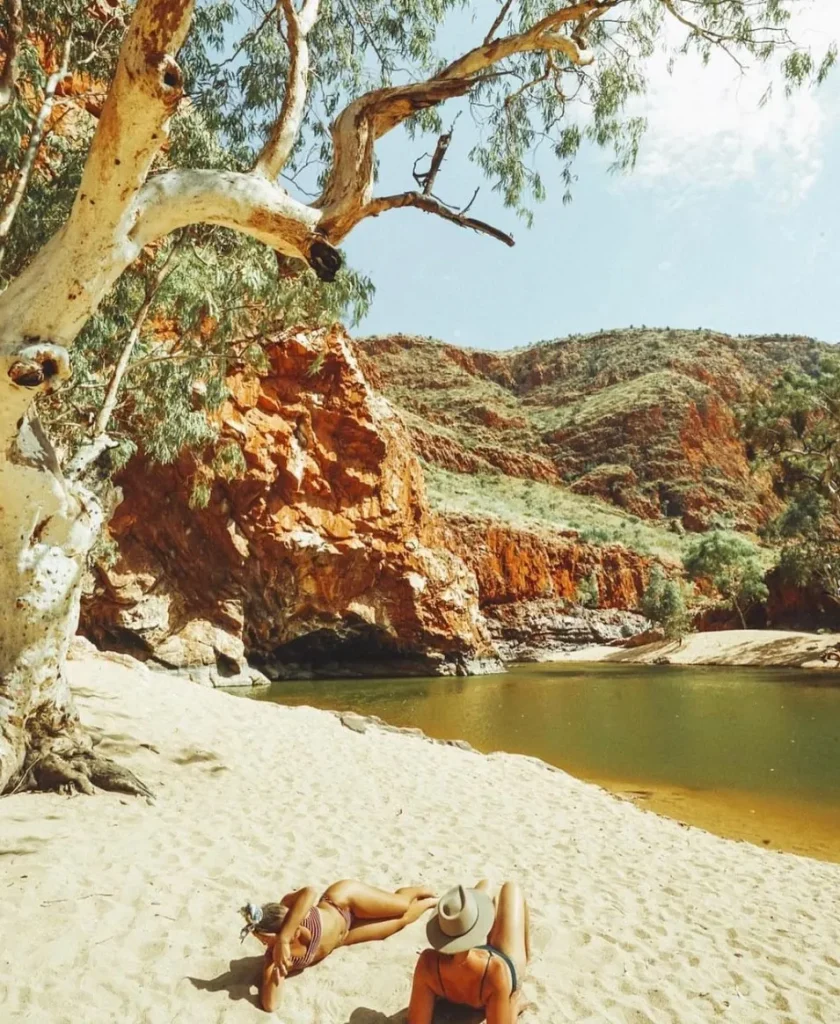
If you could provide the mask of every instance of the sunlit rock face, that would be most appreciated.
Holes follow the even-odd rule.
[[[272,676],[313,672],[464,672],[484,668],[495,653],[480,613],[475,573],[443,546],[441,528],[427,506],[421,469],[403,427],[386,400],[374,393],[361,373],[342,329],[293,333],[265,344],[266,370],[234,373],[228,380],[231,396],[220,412],[222,444],[235,442],[244,457],[245,471],[234,480],[214,479],[206,508],[188,507],[198,467],[189,454],[170,466],[152,466],[137,457],[119,477],[124,497],[109,527],[121,554],[112,569],[98,568],[84,603],[82,630],[99,644],[126,649],[218,684],[247,681],[246,656]]]

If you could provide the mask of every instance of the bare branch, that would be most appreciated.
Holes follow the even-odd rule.
[[[6,0],[6,6],[8,21],[8,36],[6,40],[6,59],[0,79],[0,111],[5,110],[14,100],[17,89],[17,60],[19,45],[25,31],[22,0]]]
[[[412,174],[415,180],[422,189],[424,194],[431,194],[437,176],[440,170],[451,140],[454,128],[454,122],[449,131],[439,136],[434,153],[431,158],[431,162],[428,171],[424,173],[417,173],[416,168],[416,160]]]
[[[503,22],[513,4],[514,0],[505,0],[500,11],[484,39],[484,44],[487,45],[492,41],[497,31]]]
[[[97,416],[93,430],[94,438],[106,432],[114,408],[119,387],[152,305],[159,289],[169,276],[174,268],[172,261],[180,247],[177,242],[171,249],[165,260],[154,276],[147,284],[144,299],[135,315],[130,332],[111,377],[103,404]]]
[[[300,13],[296,11],[293,0],[279,0],[288,26],[288,43],[290,54],[290,62],[285,92],[279,116],[264,147],[255,164],[255,170],[273,181],[282,170],[294,147],[302,122],[307,96],[307,84],[310,63],[307,37],[317,19],[320,0],[305,0]]]
[[[42,101],[31,130],[26,150],[14,184],[0,209],[0,266],[4,259],[8,237],[29,185],[43,139],[45,127],[52,110],[58,86],[68,74],[72,36],[72,30],[68,35],[63,48],[60,66],[47,80]]]
[[[152,278],[147,282],[144,299],[136,313],[128,336],[110,378],[103,402],[93,425],[90,438],[78,451],[66,468],[65,476],[71,479],[78,479],[103,452],[117,445],[107,433],[108,425],[116,407],[118,394],[149,312],[157,293],[174,268],[173,259],[183,246],[180,239],[171,248],[165,260]]]
[[[462,227],[486,234],[512,247],[515,243],[512,236],[482,221],[468,217],[464,213],[453,210],[446,206],[439,200],[429,195],[418,192],[406,192],[400,194],[373,199],[365,208],[364,217],[375,217],[386,211],[409,207],[417,208],[425,212],[439,216]]]
[[[582,66],[594,61],[593,53],[580,47],[579,42],[559,31],[564,24],[579,22],[586,15],[605,12],[621,0],[581,0],[575,4],[554,12],[525,31],[480,45],[446,67],[437,75],[426,81],[372,91],[349,104],[332,125],[333,161],[325,191],[315,205],[324,212],[320,230],[334,243],[339,241],[364,217],[372,195],[374,162],[374,144],[378,139],[417,112],[455,97],[466,95],[501,61],[516,54],[530,52],[560,52],[573,64]]]

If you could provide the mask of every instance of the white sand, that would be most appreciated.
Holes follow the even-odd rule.
[[[532,1006],[522,1021],[625,1024],[730,1021],[740,1024],[836,1024],[840,1019],[840,867],[734,843],[653,815],[531,759],[501,754],[489,757],[376,728],[357,735],[329,713],[261,704],[87,656],[70,666],[82,713],[107,750],[138,771],[159,795],[155,805],[107,794],[69,799],[54,795],[15,795],[0,802],[0,1021],[50,1024],[237,1022],[266,1020],[254,1001],[259,948],[253,939],[239,946],[237,908],[247,899],[275,898],[293,886],[355,876],[386,887],[426,881],[442,889],[457,880],[520,878],[533,906],[535,956],[523,989]],[[291,1024],[379,1024],[403,1021],[414,958],[424,944],[422,922],[384,943],[341,950],[289,984],[279,1018]]]
[[[825,663],[820,660],[821,653],[840,644],[840,633],[822,634],[775,630],[727,630],[690,634],[681,641],[661,641],[634,648],[620,648],[604,645],[596,645],[561,654],[551,660],[597,661],[649,664],[662,657],[667,658],[669,663],[679,665],[722,665],[764,667],[795,667],[821,669],[832,672],[840,672],[840,664],[833,660]]]

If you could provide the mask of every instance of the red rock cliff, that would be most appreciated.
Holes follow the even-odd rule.
[[[467,515],[448,515],[441,521],[445,546],[465,561],[477,577],[482,608],[533,600],[574,601],[580,582],[594,573],[603,607],[625,610],[637,610],[647,581],[652,560],[637,554],[620,545],[596,546],[580,542],[573,531],[550,533],[527,530]]]
[[[223,678],[249,654],[330,672],[351,663],[392,663],[428,671],[453,671],[471,658],[493,653],[479,611],[476,578],[458,557],[441,548],[438,527],[428,512],[421,469],[401,424],[386,401],[373,392],[360,371],[342,330],[292,334],[266,345],[267,373],[236,373],[228,380],[232,396],[221,412],[222,443],[236,442],[248,467],[241,479],[214,481],[206,509],[189,509],[189,498],[198,466],[190,455],[165,468],[134,459],[118,480],[125,496],[109,527],[122,555],[114,570],[100,570],[83,608],[83,631],[99,642],[141,650],[176,668],[204,663]]]

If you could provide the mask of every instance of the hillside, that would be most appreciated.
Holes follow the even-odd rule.
[[[728,516],[737,528],[752,530],[764,523],[778,506],[764,475],[752,473],[736,424],[737,406],[787,367],[811,370],[831,346],[804,337],[733,337],[715,332],[633,328],[544,342],[529,348],[500,352],[469,351],[429,339],[401,335],[363,339],[357,344],[367,377],[402,411],[417,452],[432,467],[431,491],[439,506],[462,509],[464,492],[486,495],[488,474],[494,475],[493,495],[508,492],[512,509],[550,525],[584,527],[594,506],[571,508],[571,494],[595,496],[640,519],[701,531],[720,516]],[[556,505],[562,505],[567,513],[556,519]],[[609,511],[599,504],[599,516]]]

